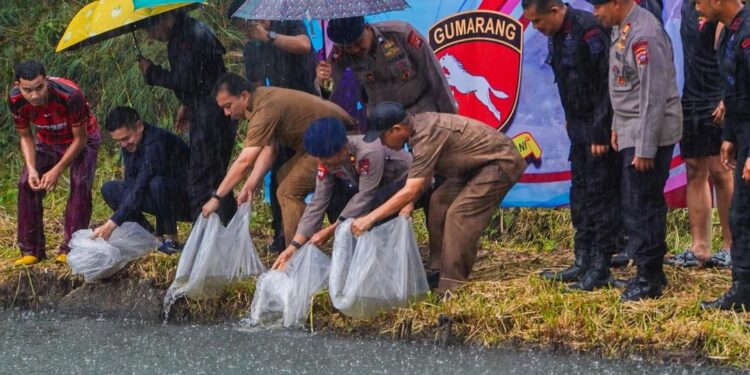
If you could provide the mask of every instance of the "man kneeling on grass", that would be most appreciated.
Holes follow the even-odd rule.
[[[178,252],[181,248],[176,242],[177,230],[177,220],[190,221],[190,210],[185,185],[189,155],[189,148],[185,142],[173,133],[142,121],[136,109],[128,107],[116,107],[109,112],[106,121],[106,127],[114,141],[122,147],[122,158],[125,166],[124,179],[106,182],[101,189],[102,195],[108,206],[115,211],[108,221],[94,230],[92,237],[108,239],[115,228],[127,221],[135,222],[153,233],[153,227],[144,216],[143,212],[154,214],[156,218],[156,235],[165,239],[158,250],[168,254]]]
[[[402,105],[394,102],[382,102],[376,106],[370,115],[365,142],[381,141],[393,150],[402,150],[406,143],[413,149],[413,161],[405,186],[385,203],[367,215],[353,221],[352,230],[355,235],[359,235],[373,227],[377,222],[400,211],[407,214],[435,174],[446,179],[431,195],[427,222],[430,239],[430,252],[429,269],[439,272],[439,293],[444,294],[466,283],[475,260],[479,238],[489,223],[492,215],[504,196],[519,179],[527,165],[510,139],[500,132],[478,121],[458,115],[428,112],[407,116]]]
[[[286,250],[282,252],[274,264],[272,268],[283,268],[293,255],[308,239],[313,244],[319,246],[327,242],[334,233],[338,224],[344,220],[365,214],[382,203],[404,186],[412,157],[411,155],[401,150],[392,150],[382,145],[380,141],[366,143],[361,135],[348,135],[345,126],[338,118],[324,118],[314,121],[304,133],[304,146],[306,151],[317,159],[318,165],[316,185],[312,201],[306,208],[297,228],[295,236]],[[322,230],[323,216],[326,212],[333,223]]]

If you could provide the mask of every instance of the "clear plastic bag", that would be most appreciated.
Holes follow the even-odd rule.
[[[239,207],[235,215],[225,228],[222,224],[219,217],[214,213],[207,218],[199,217],[195,224],[187,241],[184,246],[178,265],[174,281],[168,290],[164,302],[166,307],[170,306],[178,297],[185,296],[195,300],[216,297],[221,293],[225,285],[235,279],[241,279],[264,272],[265,268],[256,251],[250,235],[249,228],[250,204],[246,203]]]
[[[309,310],[312,296],[326,285],[330,269],[330,258],[321,251],[315,245],[306,244],[295,253],[283,271],[277,270],[272,270],[260,276],[256,285],[256,291],[251,305],[248,323],[253,326],[259,325],[272,327],[280,324],[286,327],[300,325],[307,315]]]
[[[81,274],[86,282],[95,282],[111,276],[124,267],[127,263],[140,257],[158,245],[158,241],[155,236],[134,222],[125,222],[113,231],[108,241],[101,238],[94,240],[90,239],[93,231],[89,229],[78,230],[74,233],[69,244],[70,251],[67,257],[67,262],[74,274]]]
[[[410,219],[400,216],[376,227],[357,238],[351,234],[351,220],[344,221],[336,230],[332,256],[331,271],[329,278],[329,290],[334,306],[345,314],[354,318],[363,319],[373,317],[383,310],[404,307],[425,295],[429,289],[416,240]]]

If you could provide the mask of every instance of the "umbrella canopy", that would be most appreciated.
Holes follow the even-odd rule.
[[[132,0],[135,9],[137,10],[143,8],[151,8],[164,5],[169,5],[183,3],[186,1],[184,0]]]
[[[405,9],[408,5],[405,0],[247,0],[232,16],[247,19],[290,20],[315,19],[330,19],[369,15],[390,11]]]
[[[73,49],[92,44],[133,31],[146,26],[146,20],[150,17],[181,8],[188,10],[199,6],[204,1],[191,1],[135,10],[132,0],[98,0],[87,5],[77,13],[68,26],[57,46],[56,52]]]

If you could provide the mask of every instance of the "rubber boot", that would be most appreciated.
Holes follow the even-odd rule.
[[[621,301],[625,302],[630,301],[636,301],[647,298],[657,298],[661,296],[664,288],[667,284],[666,276],[663,271],[663,258],[662,261],[648,266],[639,267],[637,276],[632,279],[621,295]]]
[[[574,282],[579,280],[585,273],[589,267],[590,261],[590,252],[587,250],[574,250],[575,256],[574,264],[566,269],[558,272],[549,270],[546,270],[540,273],[540,277],[546,280],[550,280],[566,282]]]
[[[615,283],[610,272],[610,262],[611,254],[603,252],[598,252],[594,257],[590,267],[579,281],[569,286],[570,290],[591,291],[601,288],[610,287]]]
[[[746,280],[737,280],[732,282],[732,286],[724,295],[713,301],[706,301],[701,303],[701,308],[708,310],[712,309],[727,310],[731,310],[739,312],[746,311],[750,311],[750,281]]]
[[[618,242],[618,247],[622,251],[613,255],[610,262],[611,266],[615,268],[620,268],[625,267],[629,265],[633,257],[633,251],[627,247],[628,240],[627,236],[623,234],[619,237]]]

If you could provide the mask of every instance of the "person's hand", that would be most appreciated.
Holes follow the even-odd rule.
[[[746,184],[750,184],[750,157],[746,159],[742,173],[742,179],[744,180]]]
[[[112,233],[118,226],[115,222],[110,219],[104,224],[95,229],[90,237],[92,239],[103,238],[105,241],[109,239]]]
[[[139,71],[140,69],[141,73],[145,75],[150,67],[154,64],[153,63],[150,59],[142,57],[140,57],[138,59]]]
[[[592,155],[597,157],[602,156],[608,152],[609,152],[610,146],[605,144],[592,144],[591,147],[591,151]]]
[[[32,190],[37,191],[42,190],[42,188],[39,174],[37,170],[29,167],[28,172],[28,183]]]
[[[254,195],[249,188],[243,187],[243,188],[239,193],[236,198],[238,206],[247,202],[252,203],[253,197]]]
[[[290,260],[297,250],[295,247],[291,245],[285,249],[282,253],[280,253],[276,260],[273,264],[271,268],[273,270],[279,270],[283,271],[286,267],[286,263]]]
[[[615,131],[611,131],[611,146],[614,151],[619,151],[618,140],[617,134]]]
[[[631,163],[638,172],[645,172],[654,168],[654,159],[652,158],[643,158],[635,156],[633,159],[632,163]]]
[[[723,141],[720,151],[721,164],[728,170],[733,170],[736,166],[736,151],[735,144],[727,141]]]
[[[57,185],[60,176],[62,172],[59,168],[52,168],[46,173],[41,177],[40,184],[40,189],[44,189],[48,192],[53,190]]]
[[[188,115],[188,109],[185,105],[180,105],[175,117],[175,129],[180,133],[184,133],[188,131],[190,126]]]
[[[212,198],[209,199],[207,203],[205,203],[202,209],[202,215],[205,219],[206,218],[212,213],[216,212],[220,206],[220,203],[218,199],[212,197]]]
[[[723,101],[721,101],[713,112],[712,114],[713,118],[713,122],[718,125],[723,124],[725,117],[726,113],[726,109]]]
[[[411,203],[408,204],[400,210],[399,215],[402,216],[409,218],[410,218],[412,213],[415,208],[413,203],[409,202]]]
[[[247,35],[250,40],[256,41],[260,41],[266,43],[270,41],[269,34],[268,30],[265,29],[260,22],[248,22],[247,27]]]
[[[317,65],[316,70],[316,77],[321,84],[324,80],[332,79],[332,69],[331,65],[327,62],[326,61],[322,61]]]
[[[328,242],[333,235],[335,231],[335,227],[330,226],[326,228],[319,231],[312,236],[309,241],[312,244],[319,247],[323,245]]]
[[[352,233],[356,236],[359,236],[368,231],[374,226],[374,221],[368,216],[358,218],[353,221],[351,228]]]

